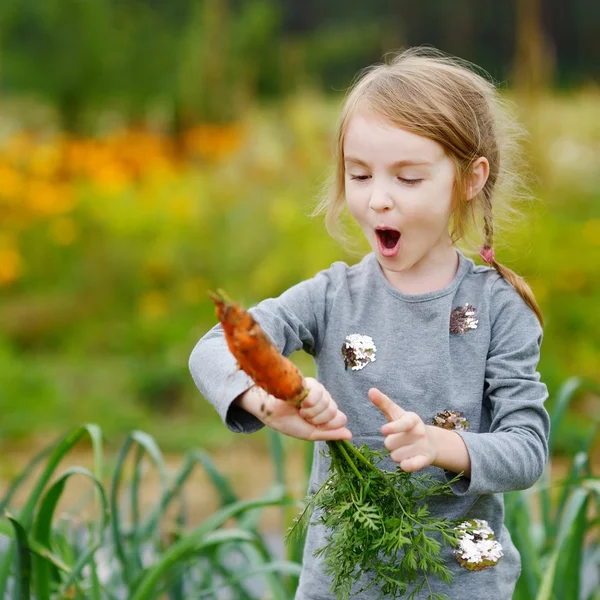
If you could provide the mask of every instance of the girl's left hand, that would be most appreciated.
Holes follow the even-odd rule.
[[[382,434],[386,436],[384,444],[394,462],[399,463],[401,468],[407,472],[413,472],[424,468],[432,464],[436,459],[437,451],[434,436],[430,434],[430,429],[416,413],[405,411],[379,390],[375,388],[371,388],[368,393],[369,398],[383,413],[389,422],[381,428]]]

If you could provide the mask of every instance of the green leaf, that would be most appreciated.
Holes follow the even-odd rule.
[[[170,504],[178,495],[181,491],[185,483],[191,475],[196,465],[199,464],[204,468],[213,484],[220,495],[221,501],[221,506],[226,506],[239,501],[226,478],[219,472],[211,458],[205,451],[196,449],[187,453],[182,467],[172,482],[163,493],[160,501],[156,508],[152,511],[145,524],[141,526],[140,538],[145,538],[153,532],[157,527],[160,519],[167,509]]]
[[[65,472],[49,489],[42,499],[38,513],[34,522],[32,536],[41,546],[50,550],[51,543],[52,525],[55,510],[69,478],[74,475],[83,475],[91,479],[98,491],[102,502],[102,507],[99,531],[101,532],[100,537],[88,546],[88,550],[82,553],[67,578],[63,586],[63,592],[74,582],[81,570],[90,559],[92,555],[102,542],[102,533],[106,527],[109,519],[108,510],[108,502],[101,483],[89,470],[79,467],[72,467]],[[39,557],[34,557],[34,566],[36,573],[36,597],[41,598],[50,597],[51,564]]]
[[[67,574],[71,572],[71,567],[63,562],[62,559],[55,554],[51,552],[46,548],[42,546],[33,539],[29,539],[28,542],[30,550],[32,553],[46,560],[55,567]],[[13,540],[15,539],[15,533],[14,529],[10,523],[0,519],[0,534]]]
[[[143,445],[138,445],[135,454],[133,469],[133,474],[130,486],[131,526],[131,533],[130,537],[132,550],[130,554],[131,558],[135,563],[135,572],[141,571],[143,567],[141,557],[140,545],[141,539],[139,528],[140,519],[139,496],[138,491],[141,479],[141,466],[142,460],[145,454],[145,449]]]
[[[130,595],[130,600],[147,600],[152,597],[153,591],[166,572],[181,560],[185,560],[188,554],[204,542],[209,534],[222,525],[229,519],[245,511],[264,506],[277,505],[286,500],[282,488],[275,488],[269,497],[259,500],[238,502],[220,510],[191,532],[171,546],[161,557],[157,563],[146,571],[143,578]]]
[[[584,452],[580,452],[575,455],[568,478],[563,484],[559,498],[556,517],[558,523],[562,518],[563,511],[570,493],[580,479],[590,476],[591,475],[588,455]]]
[[[23,483],[28,479],[32,472],[34,472],[39,463],[50,454],[52,450],[52,446],[48,446],[38,453],[19,474],[12,482],[6,494],[0,503],[0,513],[4,513],[5,510],[8,509],[9,503],[13,496]]]
[[[64,457],[79,441],[86,433],[90,436],[94,448],[101,444],[101,436],[99,428],[95,425],[89,424],[80,427],[67,434],[51,447],[50,456],[32,491],[31,491],[19,517],[19,521],[27,533],[30,529],[35,509],[48,482],[51,478],[57,466]],[[4,598],[12,554],[12,548],[9,548],[0,562],[0,598]],[[33,460],[39,462],[40,454]]]
[[[132,446],[136,444],[144,449],[154,462],[159,472],[161,489],[161,496],[166,488],[166,472],[162,454],[154,439],[146,433],[139,431],[133,431],[126,439],[119,453],[113,474],[110,495],[110,505],[112,517],[112,532],[116,555],[121,565],[123,580],[129,586],[140,569],[141,561],[138,555],[134,553],[135,559],[135,565],[125,548],[124,541],[125,537],[121,525],[119,506],[119,490],[123,474],[125,460]],[[134,542],[133,549],[135,553],[139,553],[139,545]]]
[[[271,451],[271,455],[273,460],[275,471],[275,479],[278,484],[285,487],[286,483],[285,476],[285,451],[281,434],[273,429],[268,428],[268,433]]]
[[[588,491],[577,487],[571,494],[566,504],[560,525],[557,539],[554,550],[547,565],[536,600],[551,600],[557,567],[559,560],[560,554],[563,549],[563,545],[569,534],[580,513],[587,505]]]
[[[550,441],[549,446],[550,454],[553,455],[556,444],[556,440],[560,438],[561,425],[564,417],[570,404],[576,396],[576,394],[582,390],[589,390],[600,396],[600,388],[595,382],[579,377],[572,377],[563,383],[556,395],[556,400],[551,414]]]
[[[587,528],[587,516],[589,504],[591,499],[588,495],[582,505],[578,512],[568,536],[563,545],[563,549],[560,555],[560,559],[557,571],[558,575],[554,591],[557,596],[561,598],[580,598],[581,576],[581,567],[585,544],[585,536]]]
[[[220,586],[213,587],[199,594],[198,598],[209,597],[218,597],[218,593],[234,585],[252,577],[263,574],[272,573],[283,573],[299,577],[301,573],[302,567],[300,564],[289,561],[275,561],[270,563],[256,566],[243,572],[232,578],[228,579],[226,583]]]
[[[10,522],[14,530],[17,550],[15,557],[15,570],[13,600],[30,600],[30,586],[32,566],[29,546],[27,538],[27,533],[20,523],[10,514],[5,511],[4,515]]]
[[[527,502],[528,498],[523,492],[517,491],[505,495],[506,501],[506,522],[513,540],[521,555],[522,571],[519,587],[525,585],[527,589],[527,597],[534,598],[538,592],[540,581],[543,573],[539,558],[541,549],[535,547],[533,533],[530,526],[535,523]]]
[[[90,436],[96,454],[96,446],[101,446],[102,443],[100,430],[96,425],[90,424],[78,428],[66,436],[60,441],[51,455],[48,462],[28,500],[21,514],[21,521],[26,529],[30,528],[33,518],[35,507],[41,496],[43,490],[50,479],[59,463],[66,455],[79,441],[86,433]]]
[[[555,445],[555,441],[558,437],[562,420],[569,406],[575,395],[583,385],[583,380],[578,377],[572,377],[563,383],[556,394],[556,400],[552,412],[551,419],[550,453],[552,453]]]
[[[60,590],[59,595],[65,596],[70,586],[76,583],[84,567],[90,563],[94,563],[94,554],[102,545],[104,541],[105,532],[108,526],[110,518],[108,499],[101,483],[92,473],[83,468],[73,467],[66,472],[63,476],[63,486],[70,475],[80,474],[90,478],[98,492],[98,496],[101,504],[100,517],[96,530],[96,539],[92,539],[88,544],[86,549],[79,549],[80,556],[76,560],[71,572],[65,579]],[[56,485],[62,480],[59,480]]]

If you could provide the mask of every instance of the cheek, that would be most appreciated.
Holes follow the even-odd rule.
[[[345,196],[346,205],[350,213],[355,219],[360,220],[361,214],[361,208],[364,204],[359,194],[355,191],[346,191]]]
[[[431,194],[423,190],[424,193],[415,198],[406,208],[407,217],[416,225],[421,225],[426,228],[435,229],[446,225],[451,215],[451,205],[450,194]]]

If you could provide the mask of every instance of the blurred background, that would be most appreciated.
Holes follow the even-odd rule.
[[[11,479],[24,461],[55,436],[80,423],[95,422],[115,442],[133,428],[150,432],[168,454],[199,446],[235,462],[232,448],[261,453],[266,436],[233,436],[193,386],[186,362],[195,343],[217,321],[206,291],[220,287],[248,307],[341,260],[357,262],[329,238],[321,222],[308,217],[329,168],[334,128],[343,95],[358,70],[403,47],[426,43],[476,63],[488,71],[515,106],[515,115],[529,130],[526,153],[535,178],[532,201],[519,221],[498,240],[497,257],[530,281],[547,321],[540,370],[550,390],[549,409],[559,386],[573,375],[600,384],[600,93],[598,78],[600,4],[582,0],[516,0],[502,3],[467,0],[418,2],[317,0],[1,0],[0,5],[0,482]],[[583,391],[572,404],[554,448],[567,456],[591,432],[600,407],[598,396]],[[312,363],[303,355],[293,356],[307,376],[313,373]]]

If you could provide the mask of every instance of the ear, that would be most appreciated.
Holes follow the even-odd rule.
[[[466,179],[465,183],[467,200],[470,200],[476,196],[483,188],[489,176],[489,161],[484,157],[479,157],[473,164],[471,168],[471,172]]]

